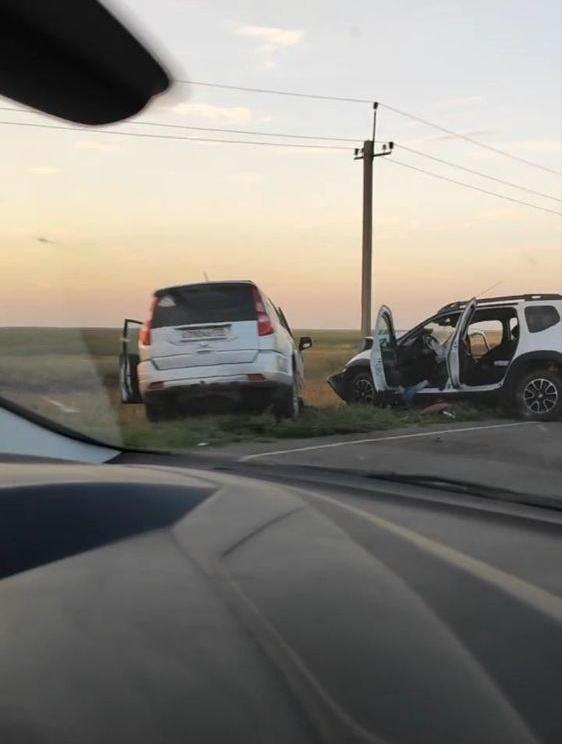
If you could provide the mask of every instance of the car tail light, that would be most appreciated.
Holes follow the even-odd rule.
[[[155,295],[152,299],[148,318],[145,323],[142,327],[139,333],[139,340],[140,344],[146,346],[151,344],[151,334],[152,322],[154,311],[158,301],[158,299]]]
[[[274,333],[274,327],[268,314],[263,300],[257,287],[253,287],[252,289],[257,317],[258,329],[258,336],[266,336]]]

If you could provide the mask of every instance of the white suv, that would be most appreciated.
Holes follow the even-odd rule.
[[[415,399],[484,396],[499,397],[504,406],[523,417],[538,420],[557,419],[562,413],[562,294],[529,294],[456,302],[446,305],[433,316],[397,338],[391,311],[384,305],[378,312],[373,338],[365,339],[363,350],[349,361],[342,372],[331,377],[328,382],[340,397],[351,403],[383,403],[393,398]]]
[[[312,345],[310,337],[303,337],[296,343],[282,310],[276,307],[252,281],[225,281],[183,285],[157,290],[153,296],[149,318],[144,324],[130,319],[125,319],[120,367],[121,398],[124,403],[144,402],[148,419],[157,420],[173,416],[191,406],[202,403],[205,410],[211,410],[213,402],[229,400],[249,410],[262,410],[271,404],[278,416],[296,417],[300,410],[304,370],[302,351]],[[129,336],[131,325],[142,326],[138,335],[138,352],[130,352],[134,339]]]

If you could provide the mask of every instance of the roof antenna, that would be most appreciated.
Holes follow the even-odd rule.
[[[204,271],[203,274],[204,278],[207,283],[211,282],[210,281],[209,277],[206,271]]]
[[[486,289],[483,290],[479,292],[476,296],[476,298],[479,298],[486,294],[490,291],[503,283],[503,280],[501,280],[492,285]]]

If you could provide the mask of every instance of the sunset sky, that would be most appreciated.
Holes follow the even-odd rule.
[[[361,221],[361,163],[353,161],[353,143],[333,143],[347,150],[284,148],[126,137],[118,134],[12,126],[4,122],[60,123],[45,116],[2,109],[0,150],[4,181],[0,202],[2,261],[1,325],[118,325],[124,316],[144,318],[151,291],[157,287],[213,279],[253,278],[282,307],[296,328],[355,328],[359,325]],[[561,8],[559,0],[510,0],[357,2],[323,1],[130,0],[113,4],[155,48],[176,78],[378,100],[560,172],[561,168]],[[408,327],[448,301],[471,296],[499,282],[494,294],[531,291],[562,291],[561,217],[472,191],[396,165],[392,159],[559,212],[560,203],[445,166],[396,147],[392,156],[375,160],[374,305],[390,304],[399,328]],[[358,146],[371,132],[371,105],[320,101],[179,85],[133,120],[106,128],[118,132],[245,139],[242,135],[159,128],[134,122],[151,122],[356,139]],[[380,107],[378,136],[560,199],[561,176],[489,152]],[[0,108],[18,105],[0,98]]]

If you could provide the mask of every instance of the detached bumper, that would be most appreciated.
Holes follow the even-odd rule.
[[[342,400],[347,401],[348,376],[347,371],[343,371],[329,377],[327,381],[330,386],[334,391]]]

